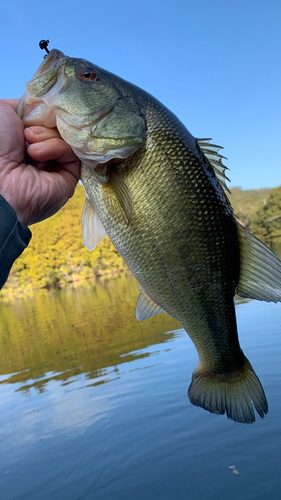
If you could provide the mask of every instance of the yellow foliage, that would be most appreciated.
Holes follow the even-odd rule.
[[[74,195],[56,215],[31,227],[32,239],[28,247],[14,264],[7,282],[0,293],[0,299],[5,300],[9,299],[20,294],[32,294],[37,288],[61,288],[72,282],[76,283],[85,279],[117,273],[126,269],[126,265],[108,238],[103,241],[94,251],[90,252],[83,246],[81,224],[81,215],[85,197],[83,187],[78,185]]]

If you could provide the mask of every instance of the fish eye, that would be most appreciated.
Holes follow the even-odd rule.
[[[80,78],[83,80],[91,81],[95,79],[96,78],[96,74],[95,71],[88,69],[83,69],[80,73]]]

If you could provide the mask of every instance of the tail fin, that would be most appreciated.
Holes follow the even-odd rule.
[[[238,371],[228,374],[219,374],[211,373],[206,371],[202,372],[197,370],[193,373],[191,383],[188,392],[190,402],[196,406],[199,406],[213,413],[220,414],[226,413],[227,417],[237,422],[244,423],[253,423],[255,420],[255,415],[253,409],[253,405],[262,419],[268,411],[268,406],[265,394],[261,384],[248,359],[244,355],[244,366]]]

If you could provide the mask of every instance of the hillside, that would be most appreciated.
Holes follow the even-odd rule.
[[[250,220],[249,229],[257,236],[265,242],[265,243],[276,251],[281,246],[281,187],[273,189],[267,199],[267,203],[256,211],[252,216]]]
[[[233,207],[235,214],[239,220],[245,227],[249,227],[250,220],[257,211],[266,205],[267,201],[272,189],[249,190],[243,190],[238,187],[234,188],[230,188],[231,192],[231,195],[228,195],[230,201]]]

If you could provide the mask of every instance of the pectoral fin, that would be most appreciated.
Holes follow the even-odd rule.
[[[281,301],[281,263],[277,256],[263,243],[246,229],[238,223],[238,232],[240,251],[240,270],[239,283],[236,292],[239,296],[270,302],[277,302]]]
[[[82,218],[81,222],[82,226],[82,232],[83,242],[85,246],[88,250],[93,250],[107,235],[104,229],[96,211],[89,202],[87,198],[86,198],[82,214]]]
[[[159,306],[141,289],[137,304],[136,313],[136,317],[138,321],[141,321],[149,318],[154,315],[164,312],[164,310]]]
[[[109,175],[109,181],[108,181],[111,186],[120,205],[125,214],[128,225],[131,216],[132,210],[132,204],[129,189],[119,175],[114,170],[110,170]]]

